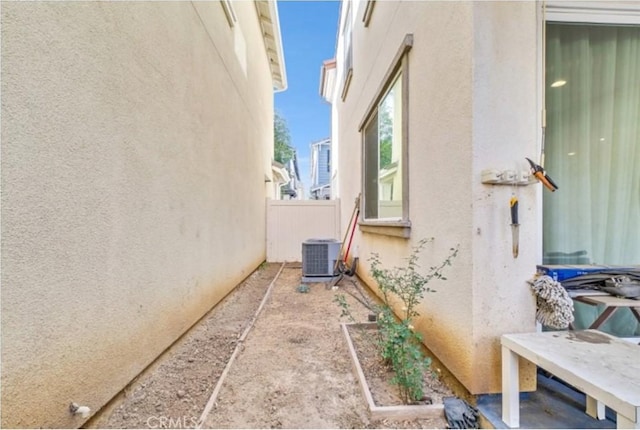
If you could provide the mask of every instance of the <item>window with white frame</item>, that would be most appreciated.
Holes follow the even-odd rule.
[[[546,131],[545,136],[546,169],[560,188],[556,193],[543,193],[543,262],[547,264],[604,264],[619,265],[640,264],[640,9],[636,15],[638,23],[628,22],[633,14],[619,14],[625,21],[621,24],[615,24],[616,13],[595,13],[593,7],[587,12],[565,11],[555,12],[565,22],[556,22],[546,18],[545,80]],[[577,22],[568,22],[573,16]],[[598,22],[599,15],[605,22]]]
[[[408,223],[409,216],[408,197],[407,151],[408,139],[407,133],[408,103],[408,59],[407,54],[413,42],[413,35],[407,35],[386,75],[384,80],[360,127],[363,143],[363,213],[364,223],[385,222],[401,226],[403,222]]]
[[[341,97],[343,101],[346,98],[348,90],[353,73],[353,61],[352,38],[352,2],[346,2],[347,11],[345,15],[345,19],[343,29],[343,60],[342,83],[342,92]]]

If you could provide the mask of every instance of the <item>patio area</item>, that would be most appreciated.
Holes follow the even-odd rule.
[[[520,393],[520,427],[535,429],[571,429],[575,428],[588,429],[601,429],[616,428],[615,415],[610,409],[606,408],[606,420],[597,420],[585,414],[585,395],[542,371],[537,373],[537,391],[530,393]],[[502,394],[497,394],[477,396],[477,405],[482,417],[482,428],[504,429],[509,428],[502,420]]]

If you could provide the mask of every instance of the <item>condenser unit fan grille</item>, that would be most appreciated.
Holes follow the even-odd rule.
[[[305,247],[304,264],[305,262],[304,273],[307,275],[327,275],[328,249],[327,244],[307,244]]]
[[[321,277],[332,276],[335,263],[338,257],[341,244],[339,241],[332,239],[312,239],[305,241],[302,245],[302,263],[303,276],[310,277]]]

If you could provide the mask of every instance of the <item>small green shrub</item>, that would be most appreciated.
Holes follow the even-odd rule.
[[[389,269],[383,268],[378,254],[373,254],[371,260],[371,275],[378,285],[382,298],[382,304],[367,306],[377,313],[378,336],[377,341],[382,359],[391,366],[394,373],[393,383],[398,385],[402,399],[407,404],[421,400],[423,396],[423,372],[430,368],[431,358],[424,356],[422,346],[422,335],[414,330],[412,319],[419,315],[416,308],[424,298],[425,293],[436,291],[426,285],[433,279],[446,280],[443,274],[443,269],[451,264],[452,259],[456,257],[459,248],[451,248],[449,254],[441,264],[431,267],[425,275],[420,274],[418,262],[420,252],[431,239],[424,239],[419,242],[408,258],[405,266]],[[337,296],[335,300],[342,309],[342,316],[347,316],[353,320],[344,296]],[[400,310],[399,315],[395,314],[392,307],[393,302],[397,304],[396,308]]]

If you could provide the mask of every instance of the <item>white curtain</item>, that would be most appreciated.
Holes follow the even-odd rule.
[[[543,243],[546,263],[584,263],[622,265],[640,264],[640,26],[620,26],[559,24],[549,23],[547,28],[546,71],[546,102],[547,116],[545,169],[560,188],[554,193],[544,190]],[[576,256],[558,260],[558,253],[573,253],[584,250],[581,257]]]

